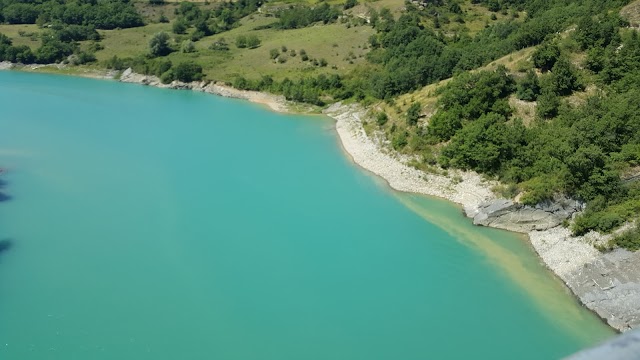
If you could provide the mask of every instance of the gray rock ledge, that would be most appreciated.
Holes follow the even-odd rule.
[[[481,203],[476,209],[464,209],[467,216],[472,218],[475,225],[487,226],[525,233],[535,230],[546,230],[560,225],[564,220],[568,219],[575,213],[581,210],[583,206],[580,202],[560,196],[553,201],[549,201],[533,206],[526,206],[507,199],[497,199]]]

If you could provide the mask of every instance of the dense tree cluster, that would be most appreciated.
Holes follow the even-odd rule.
[[[246,48],[253,49],[259,47],[261,43],[261,40],[255,35],[254,34],[247,36],[241,35],[236,38],[236,46],[239,48]]]
[[[26,45],[14,46],[9,38],[0,33],[0,61],[7,61],[26,64],[33,63],[45,64],[56,63],[65,60],[71,55],[75,53],[74,64],[80,64],[95,61],[95,57],[92,52],[82,51],[75,41],[100,39],[98,34],[92,27],[78,26],[67,26],[53,27],[40,35],[41,42],[41,46],[34,51]]]
[[[148,75],[158,76],[163,83],[169,83],[175,80],[186,82],[199,81],[203,79],[204,75],[202,66],[192,61],[181,62],[175,65],[169,60],[163,57],[153,58],[149,58],[145,56],[140,56],[133,58],[128,58],[122,59],[115,56],[103,64],[110,69],[123,70],[130,68],[137,73]]]
[[[27,46],[13,46],[12,41],[4,34],[0,33],[0,61],[8,61],[16,63],[30,63],[34,62],[35,57],[31,49]]]
[[[318,22],[321,22],[325,24],[335,22],[342,13],[342,9],[338,6],[331,6],[325,2],[315,7],[297,6],[284,9],[277,12],[276,15],[279,19],[276,25],[277,28],[284,29],[289,29],[302,28]]]
[[[262,4],[263,0],[241,0],[232,2],[222,2],[213,9],[206,10],[202,10],[200,6],[192,2],[183,1],[175,10],[177,17],[172,26],[175,34],[185,34],[190,26],[195,28],[191,35],[191,40],[196,41],[206,36],[208,36],[232,29],[240,19],[256,11]]]
[[[593,49],[609,42],[599,59],[587,59],[587,63],[599,62],[594,74],[608,91],[594,94],[579,106],[559,106],[563,98],[581,87],[578,71],[565,54],[560,53],[549,72],[540,81],[534,71],[530,71],[514,86],[518,96],[526,100],[538,99],[539,120],[528,126],[518,119],[510,119],[504,99],[514,91],[513,81],[499,70],[491,72],[464,73],[452,80],[441,92],[438,113],[430,119],[425,137],[439,141],[451,139],[442,150],[440,160],[443,165],[474,170],[496,176],[506,183],[517,184],[524,193],[521,200],[532,205],[562,193],[587,202],[587,210],[577,218],[572,227],[574,233],[580,235],[592,230],[608,232],[627,221],[636,218],[640,212],[640,183],[632,180],[625,181],[625,174],[640,166],[640,103],[636,100],[640,95],[640,38],[636,31],[623,32],[623,37],[610,37],[607,32],[600,32],[589,41],[585,51],[590,54]],[[611,243],[635,249],[640,248],[640,230],[632,229]],[[553,111],[541,108],[549,105],[544,101],[554,101]],[[546,52],[555,45],[542,45],[540,52]],[[584,34],[578,31],[573,35],[579,40]]]
[[[13,46],[5,42],[0,45],[0,60],[22,63],[39,63],[43,64],[54,63],[68,60],[75,64],[80,64],[96,60],[92,51],[81,50],[77,42],[86,40],[99,41],[100,36],[96,29],[108,29],[133,27],[143,25],[142,19],[133,6],[128,0],[67,1],[37,1],[29,2],[9,0],[0,0],[0,22],[5,22],[11,24],[37,24],[47,29],[40,33],[41,46],[35,50],[24,46]]]
[[[441,33],[424,26],[424,13],[408,5],[406,14],[395,20],[389,11],[384,9],[378,13],[374,12],[371,17],[371,23],[379,32],[370,39],[370,44],[374,49],[367,57],[372,63],[381,65],[383,70],[371,74],[369,93],[375,97],[387,99],[449,77],[458,72],[477,68],[501,56],[526,47],[540,44],[549,36],[565,29],[577,19],[590,19],[592,15],[598,14],[621,5],[625,1],[614,1],[592,0],[568,3],[562,0],[518,1],[475,1],[485,4],[491,8],[502,9],[527,10],[527,16],[524,21],[514,18],[496,23],[482,30],[474,38],[462,33],[448,38]],[[585,21],[580,24],[578,32],[583,37],[582,43],[594,42],[597,37],[600,45],[609,44],[615,37],[610,28],[618,20],[615,16],[601,20]],[[557,49],[550,43],[547,48],[537,54],[538,62],[543,70],[550,70],[560,54]],[[439,14],[443,5],[432,2],[430,6],[440,6],[435,13]]]
[[[12,24],[54,24],[81,25],[92,26],[98,29],[107,29],[137,27],[143,25],[142,19],[129,0],[114,0],[60,1],[53,0],[49,1],[38,1],[0,0],[0,21]]]
[[[342,78],[338,75],[328,75],[321,74],[315,77],[307,77],[296,81],[286,78],[280,82],[275,81],[269,76],[264,76],[258,80],[249,80],[243,77],[237,77],[233,84],[235,88],[246,90],[268,91],[274,93],[283,94],[287,100],[303,102],[321,106],[326,104],[326,99],[339,100],[350,98],[353,94],[346,88]]]
[[[514,91],[515,83],[511,76],[506,73],[506,69],[502,68],[492,72],[464,73],[454,79],[442,92],[439,102],[440,110],[431,118],[428,129],[428,137],[433,142],[447,141],[468,122],[472,122],[489,113],[493,113],[504,118],[509,115],[511,111],[506,99]]]

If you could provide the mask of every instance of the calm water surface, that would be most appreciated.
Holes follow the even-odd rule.
[[[0,71],[0,164],[11,171],[3,177],[10,200],[0,203],[0,239],[12,239],[13,248],[0,253],[0,359],[278,359],[554,359],[611,336],[612,332],[591,314],[578,306],[557,280],[544,270],[524,240],[510,233],[471,226],[456,207],[443,201],[392,192],[380,181],[351,164],[342,152],[329,119],[276,114],[249,103],[189,92],[170,91],[112,82]]]

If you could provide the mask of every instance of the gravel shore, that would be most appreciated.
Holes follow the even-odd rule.
[[[196,82],[186,83],[178,81],[174,81],[168,84],[163,84],[158,77],[134,73],[131,69],[126,69],[120,76],[119,81],[129,83],[135,83],[163,88],[174,89],[191,90],[204,92],[220,96],[247,100],[256,103],[264,105],[275,111],[282,112],[287,112],[288,109],[285,98],[281,96],[254,91],[240,90],[221,84],[205,82]]]

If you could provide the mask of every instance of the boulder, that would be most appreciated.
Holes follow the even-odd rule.
[[[475,209],[464,209],[467,216],[472,217],[475,225],[487,226],[520,232],[529,232],[535,230],[545,230],[559,225],[565,220],[569,218],[576,212],[580,210],[582,206],[578,201],[562,197],[558,197],[552,201],[548,201],[532,206],[525,205],[506,199],[498,199],[482,203]]]

